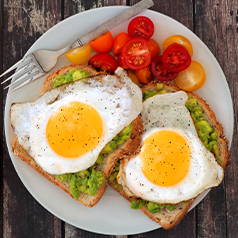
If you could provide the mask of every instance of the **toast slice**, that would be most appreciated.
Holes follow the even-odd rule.
[[[173,211],[168,207],[161,208],[159,213],[152,213],[144,206],[140,208],[148,217],[159,224],[165,229],[170,229],[176,226],[183,218],[187,213],[194,202],[195,198],[188,201],[179,203],[174,206]],[[217,156],[217,160],[224,170],[225,171],[229,163],[229,159],[228,142],[226,138],[223,134],[223,130],[221,124],[217,121],[215,116],[209,105],[201,98],[197,95],[193,93],[187,92],[188,96],[190,96],[198,100],[198,105],[201,107],[204,119],[208,122],[210,126],[214,127],[218,133],[218,137],[217,141],[219,146],[219,155]],[[158,83],[154,81],[149,84],[142,87],[144,98],[152,92],[152,94],[171,92],[176,92],[181,90],[174,85],[166,83]],[[139,203],[141,200],[134,197],[127,187],[123,187],[118,184],[115,175],[110,177],[108,184],[129,201],[131,202],[135,200]],[[125,172],[121,169],[118,174],[117,179],[121,177],[125,176]],[[123,163],[127,163],[128,159],[120,161],[121,167],[122,168],[124,167]]]
[[[106,189],[107,185],[107,180],[113,170],[114,166],[120,158],[128,157],[134,151],[135,151],[141,142],[141,136],[143,129],[141,116],[139,115],[131,122],[132,128],[129,134],[129,138],[124,142],[116,147],[112,152],[104,156],[103,163],[94,165],[95,171],[101,171],[106,181],[98,187],[95,197],[86,193],[81,192],[79,197],[77,200],[81,202],[85,206],[89,207],[93,207],[100,199],[104,193]],[[28,152],[19,142],[17,136],[12,143],[12,150],[17,156],[50,181],[62,189],[72,197],[73,197],[72,193],[70,190],[70,183],[67,181],[60,181],[57,177],[57,175],[53,175],[48,173],[39,166],[34,159]],[[70,66],[64,67],[60,70],[56,70],[52,75],[48,76],[45,82],[41,91],[42,95],[52,90],[55,79],[59,76],[67,74],[71,69],[77,68],[81,70],[86,70],[91,78],[94,80],[99,80],[107,74],[103,73],[99,73],[90,66],[86,65],[68,65]],[[124,70],[120,69],[115,73],[118,78],[123,77],[127,77],[127,74]],[[65,87],[63,84],[60,89]]]

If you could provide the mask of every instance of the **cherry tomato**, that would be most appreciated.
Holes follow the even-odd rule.
[[[91,57],[89,61],[88,60],[88,64],[92,66],[96,69],[102,71],[107,71],[105,72],[109,73],[113,74],[116,69],[117,69],[118,65],[118,64],[115,58],[111,55],[107,53],[100,53]]]
[[[195,91],[202,87],[205,82],[206,76],[205,72],[201,64],[195,61],[191,61],[191,62],[190,66],[186,69],[180,72],[176,78],[175,81],[178,87],[186,91]]]
[[[147,17],[143,16],[140,16],[133,19],[132,19],[128,26],[128,33],[130,37],[142,37],[147,40],[151,38],[154,33],[154,25],[152,21]]]
[[[89,44],[85,44],[87,45],[70,50],[65,53],[65,55],[70,62],[74,64],[81,64],[88,60],[90,58],[91,52],[91,48]]]
[[[122,56],[127,67],[131,69],[138,70],[147,67],[151,62],[151,55],[148,50],[148,45],[146,40],[142,38],[136,37],[134,38],[133,38],[125,44],[122,50]]]
[[[122,49],[125,44],[126,43],[131,39],[130,36],[126,33],[124,32],[120,32],[122,33],[117,34],[115,38],[114,37],[113,46],[113,54],[115,55],[119,55],[121,53]]]
[[[162,64],[162,57],[161,55],[154,58],[151,64],[151,70],[153,75],[158,79],[162,81],[170,81],[177,77],[178,73],[172,72],[167,70]]]
[[[151,54],[151,59],[155,58],[158,54],[159,56],[160,51],[160,48],[157,42],[153,39],[149,39],[148,42],[149,51]]]
[[[129,69],[128,74],[130,78],[135,84],[139,85],[139,81],[136,75],[130,70]]]
[[[135,71],[135,74],[140,82],[146,84],[148,84],[151,80],[152,82],[153,76],[151,72],[150,66],[150,64],[148,67],[138,70]]]
[[[162,56],[162,63],[164,67],[168,70],[172,72],[179,72],[189,67],[189,66],[191,62],[191,58],[186,48],[179,44],[175,43],[166,48]]]
[[[117,59],[118,65],[123,68],[125,69],[129,69],[126,64],[125,65],[124,59],[122,55],[123,54],[120,54]]]
[[[110,31],[109,31],[104,34],[98,37],[94,40],[93,39],[90,43],[90,45],[96,52],[101,53],[105,53],[109,52],[112,48],[113,44],[113,37]]]
[[[174,35],[169,37],[164,41],[163,46],[163,50],[164,52],[166,48],[170,45],[174,43],[177,43],[185,47],[192,58],[193,52],[193,48],[191,43],[188,39],[183,36],[179,35]]]

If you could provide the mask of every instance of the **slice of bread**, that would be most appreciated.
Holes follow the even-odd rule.
[[[122,144],[117,146],[114,151],[106,156],[105,157],[102,164],[95,164],[95,171],[101,171],[105,178],[105,183],[101,185],[97,191],[96,196],[89,195],[85,193],[80,193],[78,200],[85,206],[89,207],[93,207],[100,199],[104,193],[106,189],[107,185],[107,180],[113,170],[114,167],[120,158],[125,158],[123,157],[128,156],[135,151],[141,142],[141,136],[143,129],[141,116],[140,115],[131,122],[133,127],[132,131],[130,133],[130,138]],[[43,170],[29,154],[25,148],[19,144],[17,136],[12,143],[12,150],[17,156],[50,181],[57,185],[72,197],[73,197],[70,191],[70,184],[64,180],[63,182],[59,181],[55,175],[50,174]],[[95,70],[90,66],[86,65],[68,65],[70,66],[64,67],[60,70],[56,70],[52,75],[48,76],[45,82],[41,91],[42,95],[49,91],[53,88],[54,79],[60,75],[64,75],[68,73],[70,69],[77,68],[87,71],[92,78],[93,76],[95,80],[100,80],[100,77],[105,75],[105,73],[100,73]],[[117,75],[120,77],[120,74]]]
[[[165,229],[170,229],[176,226],[183,218],[187,213],[194,202],[195,198],[188,201],[184,203],[184,202],[177,204],[172,211],[167,208],[162,208],[159,213],[151,213],[145,206],[140,208],[149,218],[158,223]],[[218,158],[221,162],[220,164],[225,171],[229,163],[229,159],[228,142],[226,138],[223,134],[223,130],[221,124],[217,121],[215,116],[209,105],[205,102],[202,98],[195,94],[190,92],[187,92],[188,95],[193,97],[198,100],[198,105],[202,108],[203,116],[208,122],[209,124],[217,130],[218,134],[219,153],[219,158]],[[129,192],[127,187],[122,187],[118,186],[116,179],[112,181],[109,180],[108,183],[111,186],[119,193],[129,201],[131,202],[136,199],[130,191]],[[166,83],[163,84],[163,90],[170,92],[176,92],[181,90],[174,85]],[[142,87],[142,90],[153,91],[158,91],[157,87],[157,83],[158,82],[154,81],[149,84]],[[125,176],[125,172],[121,169],[119,172],[118,177]],[[123,169],[123,163],[127,163],[128,159],[120,161],[120,162]],[[131,197],[129,194],[131,193]]]

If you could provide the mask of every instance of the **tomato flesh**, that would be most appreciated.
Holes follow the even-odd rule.
[[[113,74],[116,69],[117,69],[118,65],[117,60],[111,55],[107,53],[100,53],[91,57],[89,61],[88,60],[88,65],[90,65],[96,69],[102,71],[104,71],[108,73]]]
[[[202,87],[205,82],[206,76],[205,71],[202,66],[201,64],[196,61],[192,61],[189,67],[179,73],[175,80],[176,85],[180,88],[186,91],[195,91]]]
[[[131,21],[128,26],[128,33],[130,37],[141,37],[147,40],[151,38],[154,33],[154,25],[152,21],[147,17],[143,16],[139,16],[131,20]]]
[[[151,69],[150,65],[148,67],[138,70],[135,71],[135,74],[140,82],[146,84],[147,84],[152,81],[153,76],[151,72]]]
[[[119,55],[121,52],[124,45],[131,39],[129,35],[127,33],[123,32],[122,32],[118,34],[117,34],[115,38],[114,37],[113,46],[113,54],[115,55]]]
[[[159,80],[164,81],[170,81],[177,77],[178,73],[174,72],[172,72],[168,70],[163,66],[162,61],[162,57],[161,55],[156,57],[152,60],[151,67],[152,74]]]
[[[113,45],[113,37],[110,31],[107,32],[93,40],[89,42],[91,47],[98,53],[106,53],[110,51],[112,49]]]
[[[189,67],[189,66],[191,62],[191,57],[186,49],[186,48],[179,44],[175,43],[167,47],[162,56],[162,63],[164,67],[168,70],[172,72],[177,72],[177,73]]]
[[[117,59],[118,65],[123,68],[125,69],[129,69],[127,65],[126,65],[123,57],[122,54],[119,54],[118,58]]]
[[[148,46],[147,41],[142,38],[136,37],[137,38],[133,38],[125,44],[122,50],[122,56],[127,67],[134,70],[138,70],[147,67],[151,62],[151,55],[149,51],[148,50]]]
[[[157,42],[153,39],[149,39],[148,42],[149,51],[151,54],[151,59],[155,58],[158,54],[159,56],[160,51],[160,48]]]
[[[91,48],[89,44],[87,44],[81,47],[78,47],[74,49],[72,49],[66,52],[65,55],[70,62],[74,64],[81,64],[85,62],[90,58],[91,52]]]
[[[177,43],[185,47],[192,58],[193,52],[193,48],[191,42],[185,37],[181,35],[173,35],[169,37],[164,41],[163,46],[163,50],[164,52],[166,48],[170,45],[174,43]]]

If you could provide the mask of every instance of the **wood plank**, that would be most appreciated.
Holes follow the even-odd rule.
[[[45,210],[29,193],[23,185],[18,176],[13,166],[10,158],[8,154],[4,138],[3,159],[3,197],[4,201],[3,224],[3,237],[61,237],[61,221],[54,218],[54,216]],[[51,1],[50,5],[47,0],[37,2],[35,1],[23,1],[9,0],[4,3],[3,15],[5,24],[4,23],[3,36],[3,53],[4,59],[3,66],[3,70],[5,70],[20,59],[34,42],[38,38],[48,29],[59,21],[61,17],[61,6],[59,1]],[[4,100],[6,97],[6,91],[3,94]],[[5,104],[5,99],[3,103]]]
[[[237,64],[238,60],[237,57],[238,53],[237,44],[237,14],[238,4],[236,0],[228,1],[221,0],[217,1],[195,1],[196,12],[195,19],[195,33],[199,36],[212,52],[218,61],[227,79],[231,92],[232,98],[234,103],[237,103],[237,89],[238,89],[236,81],[238,69]],[[237,171],[238,167],[235,161],[237,153],[237,149],[235,146],[237,142],[237,128],[235,128],[233,139],[233,145],[231,149],[231,163],[225,175],[225,181],[217,188],[212,190],[209,194],[198,207],[198,237],[205,237],[226,237],[226,233],[230,235],[227,237],[237,237],[237,219],[237,207],[236,202],[238,194],[237,186],[234,186],[238,181]],[[237,109],[235,108],[235,120],[237,120]]]
[[[0,151],[1,151],[0,156],[0,199],[0,213],[3,214],[3,171],[3,148],[4,144],[3,140],[4,136],[3,130],[4,132],[4,119],[3,121],[4,115],[3,116],[4,109],[4,105],[2,102],[1,106],[0,115],[0,129],[2,133],[0,139],[1,148]],[[3,28],[3,0],[0,0],[0,75],[3,71]],[[0,90],[0,101],[3,102],[3,87],[1,87]],[[3,220],[1,215],[0,222],[0,227],[3,227]],[[4,230],[0,229],[0,237],[3,237],[3,231]]]

